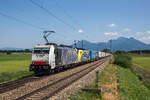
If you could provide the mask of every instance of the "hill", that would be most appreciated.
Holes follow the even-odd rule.
[[[112,51],[121,50],[125,51],[138,50],[150,50],[150,44],[146,44],[140,41],[133,38],[131,38],[119,37],[119,38],[112,40]],[[84,48],[90,50],[103,50],[105,48],[110,48],[110,41],[106,42],[91,43],[91,42],[84,40],[83,39]],[[77,47],[81,48],[82,46],[82,42],[78,42],[77,45]]]

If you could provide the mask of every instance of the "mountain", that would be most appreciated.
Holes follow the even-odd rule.
[[[114,40],[113,39],[111,43],[112,45],[112,51],[121,50],[125,51],[138,50],[150,50],[150,44],[146,44],[140,41],[133,38],[130,38],[120,37],[118,38]],[[92,50],[103,50],[105,48],[110,48],[110,41],[106,42],[91,43],[91,42],[84,40],[83,39],[83,44],[85,49]],[[81,48],[82,46],[82,42],[78,42],[77,45],[77,47]]]
[[[125,51],[138,50],[150,50],[150,44],[146,44],[140,41],[133,38],[130,38],[120,37],[118,38],[114,40],[113,39],[111,43],[112,45],[112,49],[111,49],[112,51],[121,50]],[[102,42],[94,43],[84,40],[83,41],[83,48],[90,50],[99,50],[99,51],[104,49],[105,48],[110,48],[110,41],[106,42]],[[4,48],[0,48],[0,50],[24,50],[24,48],[16,48],[10,47],[6,47]],[[81,41],[77,43],[77,47],[80,48],[82,48],[82,43]],[[71,46],[75,47],[74,45]]]

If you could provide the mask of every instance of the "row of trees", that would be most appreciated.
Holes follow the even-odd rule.
[[[131,53],[140,54],[150,54],[150,50],[132,50],[134,51],[130,51],[127,53]]]
[[[0,53],[5,53],[9,54],[14,53],[30,53],[33,51],[29,49],[25,49],[23,50],[0,50]],[[113,52],[116,53],[129,53],[142,54],[150,54],[150,50],[137,50],[129,51],[127,52],[118,50],[118,51]],[[110,49],[106,48],[105,48],[101,51],[104,52],[110,53],[111,52]]]
[[[4,53],[8,54],[15,53],[31,53],[33,51],[29,49],[25,49],[23,50],[0,50],[0,53]]]
[[[129,53],[142,54],[150,54],[150,50],[134,50],[126,52],[127,51],[125,51],[118,50],[113,53]],[[106,48],[101,51],[110,53],[110,49]]]

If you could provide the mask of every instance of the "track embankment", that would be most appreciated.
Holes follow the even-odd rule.
[[[39,81],[32,81],[24,82],[23,85],[19,85],[19,87],[17,88],[11,89],[0,94],[0,100],[16,100],[14,99],[21,100],[25,99],[36,100],[43,100],[51,98],[54,99],[54,98],[58,99],[62,99],[60,98],[55,98],[58,97],[58,96],[53,96],[59,94],[60,91],[61,93],[61,90],[65,90],[67,86],[68,87],[72,86],[72,84],[74,84],[78,81],[79,81],[84,77],[88,75],[90,76],[95,75],[94,72],[97,68],[103,69],[104,67],[108,62],[110,58],[111,57],[108,57],[88,64],[82,65],[82,66],[67,70],[67,71],[62,72],[45,77],[39,78],[39,80],[37,79]],[[94,76],[90,78],[87,77],[86,79],[91,81],[94,80]],[[60,97],[64,98],[69,95],[66,92],[66,96],[59,96]],[[73,90],[73,92],[75,88],[74,88],[70,90]],[[93,72],[93,74],[89,74],[92,72]],[[82,81],[84,84],[84,80],[82,80]],[[85,80],[86,83],[90,83],[88,82],[86,82]],[[9,88],[8,86],[7,88]]]

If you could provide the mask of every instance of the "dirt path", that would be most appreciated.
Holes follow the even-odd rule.
[[[100,80],[99,85],[102,89],[103,93],[102,94],[102,100],[120,100],[119,93],[117,89],[118,84],[117,81],[117,69],[114,65],[113,67],[113,64],[111,64],[106,68],[106,72],[105,70],[103,78],[104,79]]]

